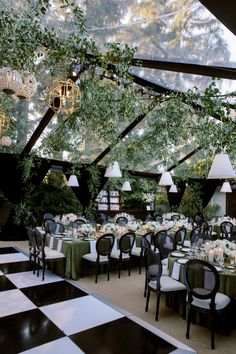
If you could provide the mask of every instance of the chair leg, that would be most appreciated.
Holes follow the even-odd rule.
[[[121,268],[120,270],[121,266],[121,262],[119,260],[118,263],[118,278],[120,278],[120,274]]]
[[[187,323],[186,338],[189,339],[190,331],[190,327],[192,315],[192,311],[189,306],[188,309]]]
[[[147,277],[145,274],[145,282],[144,293],[144,297],[146,297],[147,291]]]
[[[211,349],[215,349],[214,336],[214,316],[211,316]]]
[[[131,262],[129,258],[128,265],[128,276],[130,276],[131,272],[130,273],[131,267]]]
[[[96,263],[95,277],[95,283],[97,283],[99,270],[99,265],[100,264]]]
[[[110,264],[108,261],[107,266],[107,279],[109,282],[110,278]]]
[[[156,309],[155,321],[158,321],[159,308],[160,300],[160,294],[157,294]]]
[[[43,262],[42,273],[42,281],[44,281],[45,275],[46,262]]]
[[[147,292],[146,303],[145,310],[147,313],[148,309],[149,302],[150,296],[150,290],[148,287]]]

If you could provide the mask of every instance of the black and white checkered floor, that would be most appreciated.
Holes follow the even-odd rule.
[[[88,353],[105,354],[146,353],[188,353],[189,348],[174,340],[145,323],[140,324],[140,320],[135,319],[118,309],[107,304],[80,288],[77,281],[75,285],[50,272],[46,272],[45,281],[33,274],[28,257],[12,247],[0,248],[0,354],[26,353],[63,354]]]

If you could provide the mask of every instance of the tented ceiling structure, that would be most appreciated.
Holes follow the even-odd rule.
[[[77,5],[83,9],[87,31],[101,52],[106,52],[106,43],[111,42],[127,43],[131,48],[136,47],[135,55],[128,70],[133,80],[133,88],[123,85],[121,91],[112,85],[117,81],[117,73],[115,68],[113,77],[106,78],[103,66],[91,65],[93,54],[87,53],[91,63],[80,76],[81,92],[81,104],[76,113],[77,123],[70,121],[70,117],[55,113],[48,106],[45,98],[46,87],[50,87],[54,78],[69,76],[68,73],[55,66],[53,74],[39,57],[35,62],[34,72],[38,83],[37,92],[32,98],[25,100],[16,99],[11,109],[11,126],[9,131],[12,139],[12,145],[8,147],[0,147],[2,153],[18,154],[23,157],[35,152],[43,157],[86,164],[99,164],[105,166],[111,159],[118,158],[122,168],[139,172],[161,173],[165,166],[174,170],[179,163],[191,161],[196,153],[199,160],[207,156],[198,137],[205,132],[193,134],[193,127],[198,128],[196,112],[185,103],[180,105],[178,100],[173,99],[171,112],[165,98],[172,92],[185,92],[196,87],[203,91],[212,83],[212,77],[217,77],[216,86],[222,94],[234,92],[236,88],[235,25],[232,18],[236,5],[232,0],[224,6],[221,1],[171,0],[166,1],[158,0],[121,0],[95,1],[77,0]],[[62,39],[73,33],[75,36],[80,29],[71,19],[67,1],[59,11],[61,1],[53,0],[43,16],[41,26],[57,29]],[[36,1],[0,0],[1,8],[6,11],[12,8],[20,12],[30,8]],[[108,109],[106,113],[103,105],[98,109],[99,103],[108,97],[103,95],[105,90],[110,91],[111,100],[106,102]],[[91,72],[95,72],[103,84],[94,81],[93,87],[89,86]],[[123,99],[122,89],[130,90],[130,98]],[[161,102],[157,108],[154,102],[157,97]],[[219,126],[216,119],[208,124]],[[13,51],[21,49],[11,47],[11,40],[8,47]],[[159,137],[164,134],[165,145]],[[6,59],[0,66],[7,66]],[[42,6],[49,1],[41,1]],[[179,140],[176,136],[179,128]]]

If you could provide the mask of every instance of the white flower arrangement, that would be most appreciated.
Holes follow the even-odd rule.
[[[95,232],[95,228],[90,224],[83,224],[78,227],[78,232],[85,235],[88,235],[94,232]]]
[[[140,222],[136,221],[129,221],[127,227],[128,230],[135,232],[140,226]]]
[[[175,212],[171,212],[169,213],[165,213],[162,215],[164,220],[171,220],[171,218],[172,216],[177,214],[180,215],[180,219],[186,219],[186,218],[183,214],[179,214]]]
[[[121,213],[115,215],[114,219],[116,222],[117,218],[122,217],[128,218],[126,219],[129,221],[134,220],[135,218],[134,216],[125,212],[121,212]]]
[[[106,233],[115,233],[117,230],[118,226],[116,224],[112,223],[108,223],[104,225],[103,225],[101,229],[101,232]]]
[[[213,249],[218,248],[222,248],[225,254],[225,255],[229,256],[231,255],[231,251],[236,251],[236,244],[225,239],[221,240],[217,239],[219,240],[216,240],[211,243],[210,244],[208,248]]]

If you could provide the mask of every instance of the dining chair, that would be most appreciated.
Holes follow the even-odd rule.
[[[118,276],[120,279],[121,264],[126,263],[128,263],[128,275],[130,276],[131,256],[131,252],[134,245],[135,240],[136,236],[135,233],[130,231],[124,234],[120,237],[119,244],[119,249],[111,252],[111,259],[116,262],[118,263]]]
[[[160,232],[154,235],[154,247],[155,247],[158,249],[162,263],[163,264],[167,264],[168,255],[175,250],[176,250],[176,243],[174,237],[173,237],[165,232]],[[154,249],[155,252],[155,248]]]
[[[38,253],[36,239],[36,237],[34,229],[30,226],[29,225],[26,229],[27,235],[28,235],[29,243],[29,261],[32,263],[33,267],[33,274],[35,274],[36,266],[36,264]]]
[[[73,221],[79,225],[85,224],[88,222],[86,220],[82,218],[79,218],[75,220],[76,221]]]
[[[48,224],[48,233],[51,234],[63,234],[61,233],[65,232],[65,228],[63,224],[58,222],[52,222]]]
[[[173,221],[177,221],[180,220],[180,215],[178,214],[173,214],[171,217],[172,222]]]
[[[146,248],[151,248],[152,243],[152,239],[154,234],[153,232],[149,232],[142,236],[141,241],[141,246],[139,247],[133,247],[131,252],[131,256],[139,260],[139,274],[141,274],[142,262],[144,258],[144,252]]]
[[[224,239],[228,239],[232,238],[233,232],[233,223],[232,223],[229,221],[225,221],[220,224],[221,234],[221,238]]]
[[[201,235],[201,227],[199,226],[197,226],[193,228],[190,234],[190,241],[191,245],[198,241],[199,237],[201,237],[202,233]]]
[[[100,265],[104,265],[107,266],[107,279],[109,282],[110,270],[110,257],[111,253],[115,240],[115,236],[111,233],[106,233],[99,237],[96,242],[96,252],[92,252],[84,255],[83,254],[82,259],[92,263],[95,264],[96,268],[95,277],[95,282],[96,284],[98,279],[98,275],[100,272]]]
[[[34,229],[35,236],[36,240],[37,262],[37,276],[39,276],[40,265],[42,264],[42,280],[44,280],[45,276],[45,270],[48,263],[52,262],[61,261],[65,262],[65,255],[61,252],[54,250],[53,250],[46,246],[46,236],[42,234],[36,229]]]
[[[214,328],[216,316],[226,314],[230,307],[230,299],[228,296],[218,292],[220,284],[220,278],[218,272],[214,266],[205,260],[195,259],[190,259],[184,266],[184,273],[185,283],[187,290],[187,310],[188,308],[187,323],[186,338],[189,339],[190,333],[190,325],[193,320],[193,315],[194,311],[202,312],[208,315],[210,321],[211,335],[211,348],[215,349],[214,332]],[[227,319],[226,321],[226,327],[228,324]]]
[[[128,219],[125,217],[121,216],[116,219],[116,224],[117,224],[121,226],[127,225],[128,223]]]
[[[166,275],[162,275],[162,264],[160,254],[158,254],[149,248],[148,247],[145,251],[146,278],[145,283],[147,291],[145,311],[147,312],[148,310],[150,295],[150,291],[155,292],[156,296],[156,309],[155,320],[158,321],[160,297],[163,294],[169,295],[174,293],[177,294],[185,299],[186,297],[186,289],[185,285],[178,281]],[[185,311],[182,316],[185,317]]]
[[[154,216],[154,220],[162,224],[163,220],[163,216],[160,214],[155,214]]]
[[[185,238],[186,238],[187,230],[185,227],[181,227],[183,228],[178,229],[175,234],[174,237],[176,245],[177,246],[182,246],[180,247],[184,246]]]

